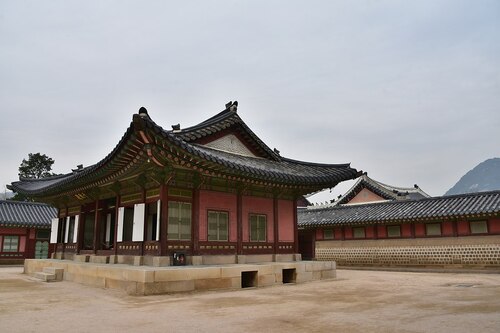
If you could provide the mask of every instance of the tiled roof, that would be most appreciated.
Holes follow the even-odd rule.
[[[334,205],[346,204],[360,192],[363,188],[367,188],[374,193],[387,200],[402,200],[426,198],[431,197],[417,186],[411,187],[398,187],[382,183],[371,178],[365,173],[357,179],[355,183],[347,192],[334,202]]]
[[[237,101],[236,106],[230,102],[226,105],[226,109],[214,116],[196,125],[176,131],[168,131],[171,133],[179,137],[186,142],[195,142],[205,137],[210,136],[230,128],[238,127],[238,128],[249,140],[254,148],[262,152],[262,155],[273,160],[279,160],[280,156],[275,151],[270,149],[245,123],[239,116],[236,111],[237,109]]]
[[[128,144],[132,135],[140,131],[149,131],[162,139],[165,144],[180,150],[185,154],[201,159],[211,164],[217,169],[229,174],[241,176],[265,182],[271,182],[289,185],[297,185],[317,188],[317,190],[334,186],[344,180],[353,179],[359,175],[356,169],[351,168],[349,164],[322,164],[297,161],[283,157],[268,148],[248,127],[237,115],[234,108],[229,107],[217,115],[198,125],[179,131],[165,130],[154,122],[146,113],[135,114],[131,125],[111,153],[98,163],[69,174],[34,180],[30,179],[22,179],[17,182],[13,182],[9,187],[17,192],[33,196],[41,196],[71,188],[75,182],[88,183],[95,180],[96,171],[104,169]],[[226,122],[236,122],[239,127],[244,129],[245,134],[257,143],[261,150],[266,152],[268,158],[243,156],[209,148],[200,144],[192,142],[197,136],[208,135],[214,130],[225,127]],[[124,160],[123,155],[120,160]]]
[[[51,219],[57,217],[57,209],[45,204],[39,203],[14,201],[8,200],[0,200],[0,226],[5,227],[27,227],[50,228],[51,224]]]
[[[500,191],[493,191],[449,196],[426,198],[414,200],[371,203],[356,205],[343,205],[324,208],[309,208],[298,210],[298,226],[304,228],[311,227],[362,224],[387,223],[394,222],[410,222],[426,220],[449,218],[496,216],[500,215]]]

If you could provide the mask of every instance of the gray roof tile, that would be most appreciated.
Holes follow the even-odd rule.
[[[452,218],[475,215],[474,216],[489,214],[500,214],[500,191],[492,191],[458,195],[417,199],[404,201],[393,201],[351,205],[341,205],[317,208],[313,207],[299,210],[298,215],[298,225],[303,228],[308,227],[361,224],[386,223],[393,221],[414,221],[422,219],[437,219],[445,217]]]
[[[52,218],[57,217],[57,209],[46,204],[29,202],[24,202],[7,200],[2,200],[0,203],[0,226],[7,227],[27,227],[50,228]]]

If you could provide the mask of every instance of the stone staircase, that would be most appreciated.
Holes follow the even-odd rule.
[[[62,268],[50,267],[44,267],[42,272],[35,272],[34,275],[35,278],[45,282],[49,282],[62,281],[63,279],[64,269]]]

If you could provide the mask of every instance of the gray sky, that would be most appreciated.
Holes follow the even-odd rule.
[[[42,152],[55,159],[54,172],[67,173],[78,164],[91,165],[104,158],[120,139],[140,106],[146,106],[152,119],[165,128],[180,122],[182,127],[193,125],[221,111],[228,100],[239,100],[239,115],[271,148],[276,147],[283,156],[308,161],[330,163],[351,162],[353,167],[366,171],[372,178],[397,186],[411,186],[415,183],[431,195],[442,195],[466,172],[487,158],[500,157],[500,1],[494,1],[218,1],[0,1],[0,154],[0,182],[2,186],[18,179],[18,165],[31,152]],[[316,201],[324,201],[344,191],[339,187],[333,192],[315,196]]]

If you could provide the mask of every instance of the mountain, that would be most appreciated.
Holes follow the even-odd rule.
[[[479,164],[467,173],[449,190],[444,194],[446,195],[461,194],[475,192],[479,192],[495,190],[500,190],[500,158],[491,158]]]

